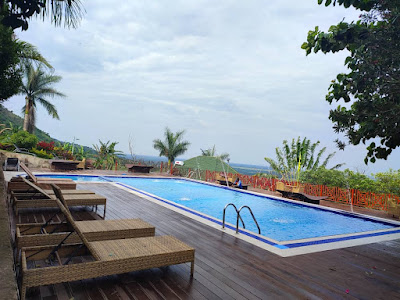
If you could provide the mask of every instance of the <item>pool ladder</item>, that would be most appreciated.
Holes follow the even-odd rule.
[[[239,231],[239,219],[241,220],[243,227],[245,230],[245,225],[243,220],[240,214],[243,208],[247,208],[249,211],[258,229],[258,234],[261,234],[261,231],[258,223],[250,207],[246,205],[242,206],[238,209],[237,208],[234,203],[230,203],[226,205],[223,211],[223,219],[222,228],[225,228],[225,218],[226,210],[229,206],[233,206],[235,210],[237,215],[236,226],[236,233],[240,232]]]

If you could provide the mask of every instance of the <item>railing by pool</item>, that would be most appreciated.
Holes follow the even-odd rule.
[[[381,194],[369,192],[365,192],[355,189],[344,189],[337,187],[331,187],[323,185],[316,185],[305,183],[305,193],[314,196],[328,196],[328,201],[330,201],[345,204],[351,204],[355,206],[386,211],[388,210],[389,202],[400,204],[400,196],[389,194]],[[276,191],[276,181],[281,181],[274,178],[266,178],[253,175],[253,176],[238,174],[227,174],[227,177],[239,177],[243,184],[251,186],[255,188],[264,189],[272,191]],[[219,172],[205,171],[205,181],[211,182],[215,182],[216,176]]]

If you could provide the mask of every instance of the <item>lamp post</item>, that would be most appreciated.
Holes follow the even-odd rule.
[[[72,148],[72,156],[74,152],[74,145],[76,140],[79,140],[79,138],[76,138],[74,135],[73,139]]]

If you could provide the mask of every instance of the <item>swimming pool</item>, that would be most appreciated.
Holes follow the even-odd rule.
[[[283,256],[287,256],[324,250],[328,250],[328,244],[331,249],[373,242],[380,240],[388,240],[400,237],[400,223],[349,213],[344,211],[326,208],[314,205],[304,204],[300,202],[268,197],[225,187],[212,185],[207,183],[184,179],[104,176],[100,178],[104,181],[113,181],[115,185],[129,190],[159,204],[163,205],[221,230],[223,208],[228,203],[234,203],[238,208],[243,205],[249,205],[261,227],[261,235],[259,235],[253,220],[247,211],[243,211],[242,216],[247,229],[241,229],[238,237],[251,242],[255,239],[255,244]],[[232,207],[227,209],[226,222],[236,225],[236,213]],[[83,176],[67,176],[63,178],[71,178],[78,181],[84,181],[93,180]],[[286,250],[294,252],[294,254],[281,254]],[[233,225],[228,225],[228,229],[235,229]]]
[[[286,241],[319,237],[396,228],[390,223],[379,222],[336,212],[323,210],[318,208],[246,193],[238,191],[185,180],[140,178],[110,178],[111,180],[123,183],[140,190],[148,192],[154,195],[181,205],[215,218],[222,221],[223,210],[226,204],[231,203],[235,204],[238,208],[247,204],[252,210],[261,229],[261,234],[277,241]],[[241,214],[246,227],[250,231],[258,233],[257,228],[249,212],[244,210]],[[234,208],[227,208],[226,221],[236,225],[236,215]]]

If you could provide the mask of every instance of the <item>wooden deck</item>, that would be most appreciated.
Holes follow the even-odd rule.
[[[400,240],[284,258],[280,257],[241,240],[195,221],[180,214],[107,184],[80,184],[78,188],[92,190],[108,198],[106,219],[131,218],[140,218],[156,226],[156,235],[170,234],[175,236],[196,249],[195,276],[191,281],[189,264],[125,274],[29,289],[28,299],[209,299],[392,299],[400,299]],[[37,213],[35,217],[22,216],[18,221],[41,221],[42,217]],[[90,218],[90,214],[76,211],[75,216],[79,219]]]

